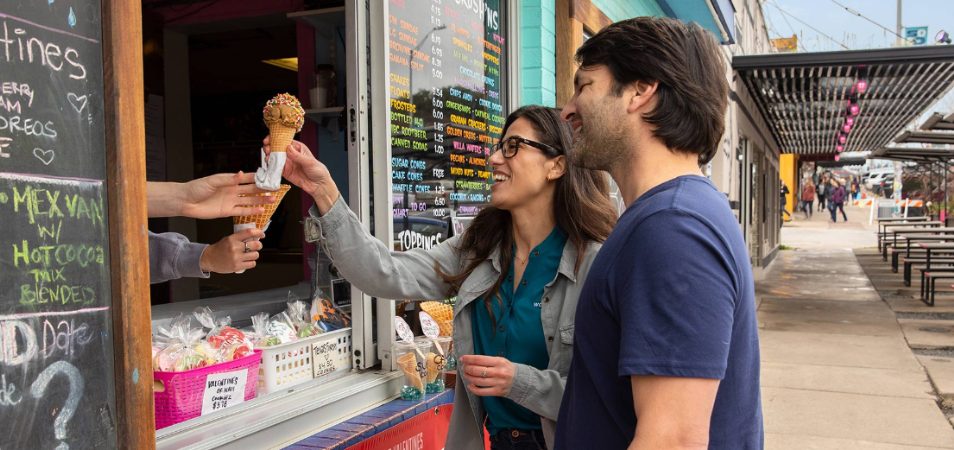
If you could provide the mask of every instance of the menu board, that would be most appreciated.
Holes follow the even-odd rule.
[[[399,250],[414,248],[429,248],[447,238],[452,218],[474,217],[490,200],[492,179],[488,158],[500,136],[506,115],[506,60],[505,19],[500,0],[389,0],[389,85],[392,168],[392,213],[394,221],[394,247]]]
[[[100,4],[99,0],[11,1],[0,3],[0,214],[0,425],[0,448],[116,448],[116,436],[109,263],[105,175],[105,142]]]

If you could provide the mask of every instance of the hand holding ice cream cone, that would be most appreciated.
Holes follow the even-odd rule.
[[[310,149],[303,143],[294,140],[286,149],[287,159],[283,171],[283,175],[286,180],[297,186],[313,198],[320,214],[326,213],[338,198],[340,193],[326,166],[315,158]],[[271,138],[266,138],[263,142],[264,152],[270,156],[274,153]]]
[[[256,185],[260,188],[271,191],[278,190],[286,158],[284,151],[296,133],[301,131],[304,121],[304,110],[297,98],[284,92],[274,97],[267,102],[263,110],[263,119],[269,130],[270,140],[276,144],[276,148],[270,153],[266,154],[263,148],[262,159],[262,166],[256,173]]]
[[[200,256],[200,267],[203,272],[228,273],[238,273],[255,267],[262,245],[260,241],[265,235],[260,229],[251,228],[234,233],[207,247]]]

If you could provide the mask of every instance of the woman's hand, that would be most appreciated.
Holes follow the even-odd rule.
[[[472,393],[479,396],[491,396],[504,397],[510,392],[515,374],[515,365],[505,358],[480,355],[462,355],[459,361],[463,365],[466,384],[466,388]]]
[[[263,246],[259,239],[264,238],[264,234],[261,230],[252,228],[239,231],[222,239],[206,248],[200,257],[200,267],[202,271],[226,274],[234,273],[256,267],[256,261]]]
[[[316,159],[308,147],[295,139],[286,149],[286,161],[283,171],[283,177],[313,197],[320,214],[325,214],[333,205],[340,194],[326,166]],[[263,142],[263,149],[266,155],[270,154],[269,138],[267,136]]]
[[[240,172],[236,174],[221,173],[197,179],[184,183],[182,211],[183,216],[202,219],[248,215],[261,213],[265,211],[260,205],[274,202],[274,198],[270,196],[258,196],[253,194],[265,192],[257,188],[254,182],[254,173],[246,173]]]

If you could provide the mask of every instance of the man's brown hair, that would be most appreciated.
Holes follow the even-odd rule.
[[[606,66],[614,78],[613,94],[620,95],[624,87],[636,81],[658,82],[656,108],[643,117],[654,127],[653,134],[670,149],[698,154],[699,164],[706,164],[714,156],[724,131],[724,119],[728,98],[728,88],[724,65],[718,45],[710,33],[695,24],[686,24],[678,20],[666,18],[638,17],[614,23],[605,28],[584,43],[576,52],[576,59],[583,70],[600,65]]]

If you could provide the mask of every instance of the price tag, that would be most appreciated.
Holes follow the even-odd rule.
[[[245,390],[247,379],[247,369],[242,370],[210,375],[206,379],[202,406],[201,415],[205,415],[235,405],[239,404],[245,401]]]
[[[420,322],[423,334],[430,338],[435,338],[439,336],[440,330],[438,323],[426,312],[422,311],[419,314]]]
[[[409,343],[413,343],[414,338],[413,333],[410,328],[408,324],[399,316],[394,316],[394,327],[399,339],[405,342]]]

